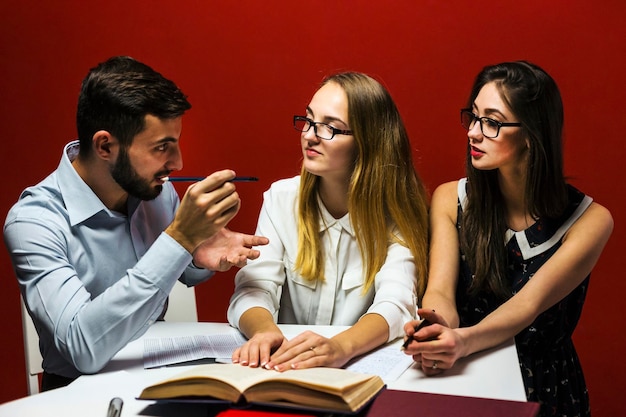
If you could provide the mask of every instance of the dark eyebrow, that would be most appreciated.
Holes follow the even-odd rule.
[[[323,123],[328,124],[334,122],[338,122],[342,124],[347,127],[348,125],[346,122],[339,118],[329,116],[325,116],[322,121]],[[314,112],[312,110],[309,106],[307,106],[306,111],[308,113],[312,116],[314,116]]]
[[[167,136],[169,137],[165,137],[161,138],[154,142],[154,145],[157,146],[169,143],[176,143],[178,140],[176,138]]]
[[[504,120],[504,121],[508,120],[505,116],[500,110],[492,108],[485,108],[484,111],[486,115],[485,117],[489,116],[490,117],[495,116],[493,115],[498,116]],[[477,107],[475,104],[471,108],[475,111],[477,111]]]

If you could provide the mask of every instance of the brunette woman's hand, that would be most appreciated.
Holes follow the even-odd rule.
[[[406,340],[403,346],[406,354],[410,354],[426,375],[435,375],[441,373],[443,370],[451,368],[460,356],[460,349],[457,347],[462,345],[463,341],[457,333],[456,329],[449,328],[445,319],[434,311],[427,309],[418,309],[418,315],[423,319],[411,321],[405,324],[404,328],[406,335]]]

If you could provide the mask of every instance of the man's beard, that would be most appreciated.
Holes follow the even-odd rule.
[[[114,180],[131,196],[146,201],[155,199],[161,192],[163,187],[160,185],[152,186],[151,182],[140,177],[132,165],[127,151],[125,147],[120,147],[120,151],[116,162],[111,170],[111,174]],[[166,176],[168,172],[163,175]]]

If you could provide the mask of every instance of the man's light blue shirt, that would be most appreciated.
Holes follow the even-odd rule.
[[[163,231],[172,221],[180,199],[171,183],[165,183],[159,197],[145,202],[129,196],[127,215],[109,210],[77,173],[71,163],[78,152],[78,141],[66,145],[58,168],[40,183],[25,190],[8,214],[4,229],[5,242],[9,250],[21,292],[39,333],[44,371],[68,377],[97,372],[127,343],[143,334],[162,313],[167,296],[178,278],[188,285],[194,285],[208,279],[212,272],[193,267],[191,254]]]

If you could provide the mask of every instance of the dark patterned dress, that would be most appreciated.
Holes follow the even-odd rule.
[[[537,317],[534,322],[515,336],[520,366],[528,400],[541,403],[540,416],[590,416],[588,394],[581,366],[571,338],[581,314],[589,279],[588,275],[583,282],[561,301]],[[592,200],[573,187],[568,186],[569,204],[564,214],[559,219],[540,219],[529,228],[521,232],[507,231],[505,240],[508,256],[509,276],[513,295],[519,291],[561,246],[563,236],[589,206]],[[489,293],[470,298],[467,292],[472,279],[472,275],[462,253],[457,298],[457,307],[462,327],[475,325],[502,303]],[[459,227],[466,196],[466,179],[461,179],[458,186],[459,202],[457,228]]]

